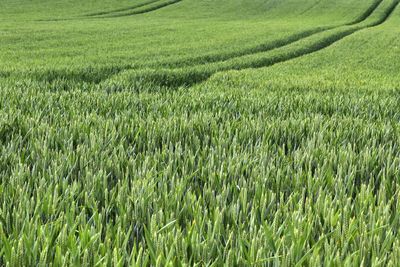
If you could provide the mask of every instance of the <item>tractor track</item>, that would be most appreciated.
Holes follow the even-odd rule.
[[[128,11],[136,9],[147,5],[152,4],[156,2],[158,2],[161,0],[150,0],[133,6],[107,11],[103,11],[92,13],[90,13],[84,16],[92,17],[95,16],[99,16],[106,15],[114,13]]]
[[[159,68],[151,68],[151,66],[128,66],[116,69],[97,76],[95,80],[88,77],[83,81],[95,81],[95,83],[101,83],[114,77],[126,71],[137,71],[145,75],[146,71],[142,69],[147,67],[149,71],[148,80],[153,80],[167,86],[175,87],[184,86],[190,86],[205,81],[217,72],[225,71],[267,67],[317,52],[329,47],[344,38],[362,30],[378,26],[387,21],[399,4],[400,0],[393,0],[392,4],[386,9],[381,18],[374,22],[360,26],[357,25],[366,21],[378,8],[385,0],[377,0],[362,15],[352,22],[344,25],[331,27],[319,28],[292,35],[287,38],[268,44],[264,44],[248,49],[224,55],[204,56],[178,62],[167,63]],[[264,57],[257,58],[252,61],[243,62],[233,66],[224,66],[207,69],[207,64],[225,64],[225,62],[232,60],[240,60],[240,57],[251,56],[277,49],[285,49],[285,47],[318,35],[328,31],[337,29],[348,26],[349,28],[331,34],[317,41],[294,50],[284,51],[280,54],[269,57]],[[180,71],[184,72],[184,67],[189,67],[184,79],[175,73]],[[75,74],[73,81],[79,81],[79,77],[84,75]],[[172,0],[171,2],[179,2],[182,0]],[[162,82],[163,78],[170,82]],[[202,65],[204,70],[198,70]],[[169,78],[168,73],[174,74]],[[163,74],[158,75],[157,71]],[[65,76],[59,73],[62,78]]]

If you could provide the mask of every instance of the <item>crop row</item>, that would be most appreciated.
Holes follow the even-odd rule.
[[[100,83],[102,87],[108,87],[111,91],[129,87],[135,90],[159,89],[161,87],[169,87],[190,86],[205,80],[215,73],[221,71],[264,67],[319,51],[356,32],[364,29],[377,26],[385,22],[396,8],[399,2],[398,0],[376,1],[363,15],[352,22],[342,26],[312,29],[271,43],[240,51],[203,57],[198,57],[175,61],[157,62],[146,62],[142,65],[123,65],[100,68],[79,69],[68,71],[57,70],[45,71],[38,70],[28,73],[15,74],[18,80],[21,76],[53,83],[54,80],[68,88],[70,82]]]
[[[127,11],[135,10],[135,9],[143,7],[156,2],[158,2],[161,0],[150,0],[128,7],[121,8],[107,11],[96,12],[88,14],[86,15],[89,16],[96,16],[107,15],[111,14],[116,13]]]
[[[111,18],[129,16],[151,12],[177,3],[183,1],[181,0],[160,0],[156,1],[151,1],[144,3],[146,4],[138,5],[133,8],[115,10],[111,12],[106,12],[98,13],[94,15],[97,18]]]

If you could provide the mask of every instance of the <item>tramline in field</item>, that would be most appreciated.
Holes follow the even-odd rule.
[[[166,1],[130,0],[79,1],[37,0],[5,0],[0,3],[0,215],[0,266],[342,266],[399,266],[400,252],[399,188],[400,144],[400,15],[399,0],[197,0]]]

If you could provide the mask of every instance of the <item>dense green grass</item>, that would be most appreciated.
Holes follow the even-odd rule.
[[[0,168],[0,265],[13,266],[318,266],[399,266],[400,252],[399,192],[400,188],[400,29],[400,9],[398,0],[321,0],[185,0],[163,6],[167,1],[74,1],[5,0],[0,3]]]

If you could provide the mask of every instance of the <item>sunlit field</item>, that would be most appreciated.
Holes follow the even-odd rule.
[[[400,12],[398,0],[89,0],[1,0],[0,5],[0,266],[400,266]]]

